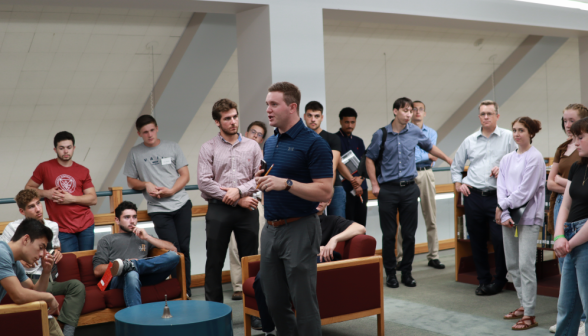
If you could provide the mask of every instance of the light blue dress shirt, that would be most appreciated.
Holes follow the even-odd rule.
[[[466,138],[462,143],[456,152],[455,157],[451,166],[451,174],[453,183],[460,182],[482,190],[495,190],[497,181],[496,177],[491,177],[491,171],[493,167],[498,167],[502,158],[507,154],[518,148],[515,142],[511,131],[498,127],[497,126],[493,133],[487,138],[482,134],[481,129]],[[462,175],[465,165],[468,159],[470,163],[466,177],[462,179]]]
[[[429,159],[428,152],[419,147],[415,147],[415,160],[417,168],[428,167],[434,167],[435,162]],[[433,145],[436,145],[437,139],[437,132],[431,128],[423,124],[422,131],[430,140]]]

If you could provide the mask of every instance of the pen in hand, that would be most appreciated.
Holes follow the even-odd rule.
[[[272,169],[274,165],[273,163],[272,165],[264,175],[265,176],[267,176]],[[261,184],[260,182],[256,187],[256,189],[260,189],[259,188]]]

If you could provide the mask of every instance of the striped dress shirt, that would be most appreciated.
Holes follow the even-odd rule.
[[[260,162],[263,157],[259,144],[253,140],[243,137],[239,134],[238,141],[233,144],[226,141],[220,134],[203,144],[200,150],[198,161],[197,175],[198,185],[202,197],[206,200],[216,199],[221,200],[226,195],[226,191],[220,189],[221,187],[230,188],[238,188],[241,192],[243,196],[250,196],[256,189],[256,185],[254,177],[260,166]]]

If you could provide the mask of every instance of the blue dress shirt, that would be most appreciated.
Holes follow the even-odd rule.
[[[415,160],[415,148],[418,146],[428,152],[432,149],[433,145],[430,139],[423,133],[419,127],[409,122],[404,129],[398,133],[394,132],[390,123],[385,128],[388,133],[383,153],[383,157],[381,167],[381,175],[377,177],[378,183],[383,183],[393,181],[405,181],[414,179],[417,175]],[[378,157],[382,140],[382,132],[379,128],[374,134],[371,142],[367,149],[366,156],[375,162]]]
[[[434,161],[430,160],[428,156],[428,152],[425,151],[419,147],[415,147],[415,159],[417,168],[429,167],[433,167],[435,163]],[[431,141],[432,145],[436,145],[437,139],[437,132],[431,128],[423,124],[422,131]]]

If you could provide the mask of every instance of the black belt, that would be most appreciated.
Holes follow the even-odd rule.
[[[496,190],[488,190],[484,191],[473,187],[470,187],[470,191],[480,195],[484,197],[497,195],[496,194]]]
[[[228,205],[220,200],[216,199],[215,199],[211,199],[207,202],[214,204],[221,204]]]
[[[31,277],[31,280],[36,280],[40,279],[41,275],[35,274],[29,274],[30,275],[28,275],[30,279]]]
[[[428,167],[418,167],[416,168],[418,172],[419,171],[423,171],[428,170],[433,168],[430,166],[426,166]]]
[[[405,180],[403,181],[401,180],[389,181],[382,184],[390,184],[396,186],[405,187],[415,183],[415,182],[414,178],[413,180]]]

